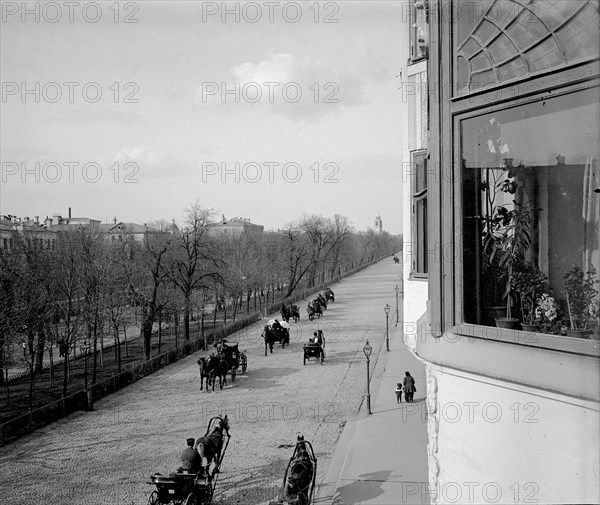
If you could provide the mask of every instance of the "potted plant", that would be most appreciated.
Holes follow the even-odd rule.
[[[548,293],[543,293],[537,300],[534,314],[535,320],[539,327],[539,331],[545,333],[559,333],[561,328],[559,315],[560,309],[558,304],[552,296]]]
[[[593,268],[585,274],[579,266],[575,265],[571,269],[563,275],[566,298],[570,327],[567,331],[568,336],[581,338],[585,338],[594,328],[597,323],[598,292],[595,287],[598,282],[596,279],[596,270]]]
[[[491,221],[491,228],[484,241],[484,251],[488,256],[490,264],[497,263],[503,272],[501,277],[504,287],[503,297],[506,301],[506,317],[496,318],[496,326],[511,329],[520,329],[520,320],[513,317],[512,308],[516,301],[516,293],[513,289],[514,283],[514,275],[520,264],[524,263],[526,252],[530,249],[531,239],[531,222],[532,208],[530,203],[520,203],[515,200],[511,211],[506,206],[497,206]]]
[[[516,265],[512,278],[512,289],[518,296],[520,304],[522,321],[521,326],[524,331],[540,331],[540,318],[536,316],[537,303],[539,298],[543,295],[548,296],[549,287],[549,283],[546,276],[534,262],[526,261]]]

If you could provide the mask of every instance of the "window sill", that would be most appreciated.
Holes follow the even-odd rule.
[[[428,323],[417,328],[415,353],[421,358],[446,373],[452,370],[500,381],[510,388],[530,387],[542,392],[547,392],[595,402],[600,401],[599,361],[599,341],[517,331],[467,324],[456,325],[437,337]]]
[[[428,281],[428,274],[417,274],[411,273],[410,272],[408,281]]]
[[[503,329],[496,327],[463,323],[450,328],[449,332],[457,335],[487,340],[492,340],[506,343],[557,351],[596,357],[600,357],[600,342],[595,340],[574,338],[565,336],[515,330]]]

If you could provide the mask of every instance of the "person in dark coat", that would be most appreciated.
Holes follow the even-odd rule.
[[[202,460],[200,455],[197,450],[193,447],[195,442],[195,438],[187,438],[187,446],[182,453],[181,458],[182,463],[179,471],[185,471],[191,473],[198,473],[202,468]]]
[[[415,381],[413,377],[411,376],[410,372],[406,371],[405,376],[403,383],[405,394],[405,398],[406,402],[413,402],[414,394],[416,392]]]

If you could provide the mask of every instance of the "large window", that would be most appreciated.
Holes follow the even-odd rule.
[[[600,268],[599,241],[600,217],[600,148],[599,144],[600,96],[598,87],[552,97],[466,119],[460,122],[463,238],[463,312],[465,322],[488,325],[513,324],[513,328],[564,335],[569,330],[584,330],[578,336],[589,336],[591,331],[597,331],[599,320],[597,279]]]
[[[421,60],[427,58],[429,29],[428,24],[428,19],[429,9],[428,0],[411,0],[409,5],[410,9],[410,42],[411,54],[410,58],[411,62],[416,62]]]
[[[412,177],[411,181],[412,203],[412,235],[413,239],[412,250],[412,277],[426,277],[428,272],[427,218],[427,151],[416,151],[411,153],[411,171]]]

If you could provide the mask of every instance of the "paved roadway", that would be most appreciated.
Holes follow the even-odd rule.
[[[148,484],[149,476],[155,472],[167,473],[176,468],[187,437],[203,435],[210,418],[216,414],[227,414],[230,419],[232,437],[222,467],[213,503],[223,505],[265,503],[276,495],[298,433],[313,444],[318,461],[319,475],[323,475],[332,457],[342,428],[346,422],[356,418],[364,397],[366,366],[362,348],[367,338],[373,346],[372,366],[376,361],[385,337],[385,303],[392,305],[390,321],[395,322],[395,285],[400,281],[401,265],[385,260],[333,286],[336,298],[322,318],[310,323],[306,316],[306,300],[300,304],[302,320],[292,326],[290,347],[282,349],[277,343],[273,353],[265,357],[260,331],[266,319],[229,337],[229,341],[240,341],[240,349],[247,349],[248,371],[220,391],[200,391],[197,359],[202,353],[196,353],[96,403],[96,412],[77,413],[2,449],[0,456],[0,494],[3,504],[108,505],[146,503],[153,486]],[[314,360],[302,365],[302,345],[317,328],[323,329],[326,339],[326,360],[322,366]]]

